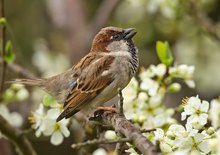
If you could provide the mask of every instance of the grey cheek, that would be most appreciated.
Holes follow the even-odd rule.
[[[123,40],[119,41],[114,41],[110,43],[107,47],[107,50],[112,52],[123,51],[128,51],[128,47],[127,43]]]

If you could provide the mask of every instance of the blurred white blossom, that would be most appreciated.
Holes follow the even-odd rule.
[[[182,65],[177,66],[173,67],[172,66],[169,70],[169,73],[172,77],[184,79],[186,83],[190,88],[194,88],[195,86],[195,84],[193,80],[192,80],[195,68],[194,66],[190,66],[184,64]]]
[[[31,123],[33,123],[32,125],[32,129],[33,127],[36,131],[35,135],[37,136],[35,137],[40,137],[41,134],[44,130],[43,122],[45,115],[46,115],[44,111],[44,107],[43,104],[39,104],[39,106],[37,110],[32,113],[32,116],[29,117],[29,121],[30,119]]]
[[[135,99],[137,95],[137,91],[138,83],[136,79],[134,78],[132,78],[130,82],[122,91],[124,99],[124,103],[129,103],[133,101]]]
[[[220,125],[220,100],[218,99],[214,99],[212,100],[210,105],[211,105],[209,114],[211,121],[212,125],[214,128],[218,128]]]
[[[161,63],[161,64],[156,65],[158,66],[152,65],[150,65],[149,69],[152,73],[153,76],[157,76],[162,77],[165,75],[166,71],[166,65]]]
[[[54,75],[63,71],[67,69],[70,65],[67,56],[66,58],[63,54],[59,53],[55,55],[51,53],[47,45],[47,42],[43,39],[39,39],[35,42],[34,47],[35,52],[32,58],[32,61],[35,66],[39,69],[42,74],[43,72],[43,77],[48,77]]]
[[[148,3],[147,7],[147,11],[151,13],[161,12],[162,15],[168,18],[172,18],[171,19],[175,17],[176,16],[176,12],[179,4],[179,0],[149,0]]]
[[[155,81],[150,78],[144,78],[140,86],[140,88],[146,91],[148,91],[149,95],[152,96],[156,95],[159,87],[159,84]]]
[[[1,103],[0,106],[0,115],[2,115],[2,117],[6,119],[12,126],[16,127],[20,127],[23,123],[23,119],[21,115],[19,113],[15,112],[9,112],[9,110],[7,106],[3,103]]]

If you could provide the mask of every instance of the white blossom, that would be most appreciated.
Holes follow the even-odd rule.
[[[69,130],[68,130],[67,126],[69,122],[69,120],[68,119],[64,119],[58,122],[56,122],[56,118],[58,117],[60,113],[60,109],[56,108],[53,108],[49,110],[48,109],[47,114],[44,119],[43,123],[45,127],[43,134],[47,136],[51,136],[51,138],[50,140],[52,144],[57,145],[61,144],[64,138],[64,137],[68,137],[70,134]]]
[[[126,103],[124,104],[132,102],[136,97],[137,95],[137,91],[138,83],[135,78],[132,78],[130,82],[122,91],[124,99],[124,103]]]
[[[140,88],[146,91],[148,91],[149,95],[152,96],[156,95],[159,87],[159,83],[149,78],[144,78],[142,82],[141,83]]]
[[[212,100],[210,105],[211,105],[209,114],[211,121],[212,125],[214,128],[218,128],[220,125],[220,100],[218,99],[214,99]]]
[[[166,71],[166,65],[162,64],[158,64],[157,66],[153,65],[151,65],[149,69],[152,73],[152,75],[155,75],[159,77],[163,77],[165,75]]]
[[[31,117],[29,117],[30,121],[34,124],[32,126],[36,131],[35,133],[36,137],[40,137],[41,133],[43,132],[45,128],[43,122],[44,118],[46,114],[44,112],[44,107],[42,103],[40,104],[39,105],[38,109],[34,112],[33,113]]]
[[[169,73],[172,77],[181,78],[186,81],[184,82],[191,88],[195,88],[195,82],[192,80],[195,68],[194,66],[189,66],[184,64],[182,65],[177,66],[173,67],[170,67],[169,69]]]
[[[7,106],[3,103],[1,103],[0,106],[0,115],[2,115],[2,117],[8,121],[11,125],[15,127],[19,127],[23,124],[23,120],[22,116],[18,113],[16,112],[12,112],[10,113]]]
[[[36,131],[36,136],[39,137],[43,132],[43,135],[47,136],[51,136],[50,140],[53,145],[58,145],[62,143],[64,138],[64,137],[68,137],[70,134],[70,132],[67,127],[69,121],[68,119],[64,119],[58,122],[56,122],[56,119],[59,115],[61,111],[62,110],[58,107],[60,106],[54,107],[45,112],[45,110],[43,105],[42,102],[39,106],[39,108],[34,112],[32,117],[31,118],[32,124],[33,122],[33,127]]]
[[[209,146],[207,142],[203,140],[205,136],[204,135],[200,133],[196,133],[193,138],[194,138],[194,145],[191,146],[197,146],[196,150],[197,148],[197,150],[206,154],[207,154],[211,151]]]
[[[193,66],[189,66],[185,64],[181,64],[183,65],[180,65],[176,67],[172,67],[169,69],[169,73],[175,75],[173,76],[182,77],[186,79],[191,79],[194,73],[195,67]]]
[[[207,113],[209,108],[209,104],[208,102],[204,100],[202,102],[197,96],[195,97],[190,97],[187,102],[185,106],[184,107],[184,112],[181,113],[182,118],[180,119],[185,120],[187,115],[188,116],[190,116],[187,119],[187,123],[189,124],[193,124],[193,126],[199,128],[203,126],[207,123],[208,114]]]
[[[155,132],[154,130],[155,139],[158,140],[160,140],[164,138],[165,135],[163,130],[161,128],[157,128]]]

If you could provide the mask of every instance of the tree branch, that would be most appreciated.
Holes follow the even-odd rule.
[[[121,89],[118,89],[119,101],[119,109],[120,107],[119,113],[112,112],[106,111],[102,111],[98,113],[97,114],[97,110],[94,114],[94,117],[92,117],[88,120],[95,121],[97,121],[103,124],[108,126],[112,126],[115,131],[122,137],[122,136],[128,139],[138,150],[139,151],[145,155],[159,155],[157,147],[152,144],[142,133],[144,131],[142,131],[128,120],[125,117],[123,113],[123,98],[122,94]],[[118,145],[116,149],[116,153],[118,151],[122,151],[118,148],[122,145]],[[146,132],[150,131],[148,132],[154,131],[151,129],[149,130],[145,130]]]
[[[99,118],[99,121],[103,122],[104,124],[111,125],[115,130],[115,131],[120,133],[126,137],[126,138],[130,139],[132,144],[141,152],[145,155],[158,155],[156,147],[144,136],[142,134],[140,129],[135,126],[124,117],[117,113],[113,113],[105,112]]]
[[[98,10],[95,15],[93,21],[92,19],[92,24],[91,22],[90,26],[93,31],[93,34],[92,35],[96,33],[102,26],[106,24],[112,14],[112,13],[116,8],[121,1],[122,0],[104,0],[99,7]]]
[[[0,94],[2,93],[4,86],[5,74],[7,66],[6,60],[5,62],[4,59],[5,52],[6,38],[6,27],[4,24],[2,27],[2,55],[1,53],[2,57],[2,60],[3,62],[1,75],[0,88]],[[4,18],[5,18],[5,12],[4,7],[5,3],[4,5],[4,0],[1,0],[1,17]]]
[[[8,69],[16,73],[21,75],[26,78],[35,79],[37,78],[35,75],[28,70],[19,65],[15,63],[12,63],[8,64]],[[0,60],[0,64],[3,64],[3,62],[4,61]]]
[[[74,149],[78,149],[89,145],[101,144],[105,144],[118,143],[130,142],[130,139],[126,138],[122,138],[120,139],[114,140],[100,139],[89,140],[85,142],[73,144],[72,145],[71,147]]]
[[[195,0],[190,0],[189,3],[190,6],[189,9],[188,13],[193,17],[198,24],[199,25],[208,32],[211,36],[215,38],[215,39],[220,41],[220,36],[219,27],[212,22],[202,10],[198,8],[197,3],[197,1]]]
[[[8,138],[17,148],[19,154],[22,155],[37,155],[37,154],[31,144],[27,138],[21,130],[17,129],[12,126],[0,115],[0,132]]]

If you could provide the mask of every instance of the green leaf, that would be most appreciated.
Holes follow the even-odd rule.
[[[169,46],[168,42],[164,41],[166,42],[157,41],[156,46],[156,48],[157,54],[159,58],[162,63],[169,67],[173,62],[173,58],[171,50]]]
[[[44,106],[49,107],[50,107],[55,104],[56,104],[56,101],[52,96],[46,95],[43,97],[43,102]]]
[[[6,62],[9,63],[13,62],[15,59],[15,55],[13,51],[12,45],[10,40],[8,40],[5,47],[5,52],[4,57],[3,57]]]
[[[1,18],[0,19],[0,25],[6,25],[7,22],[5,18],[3,17]]]

